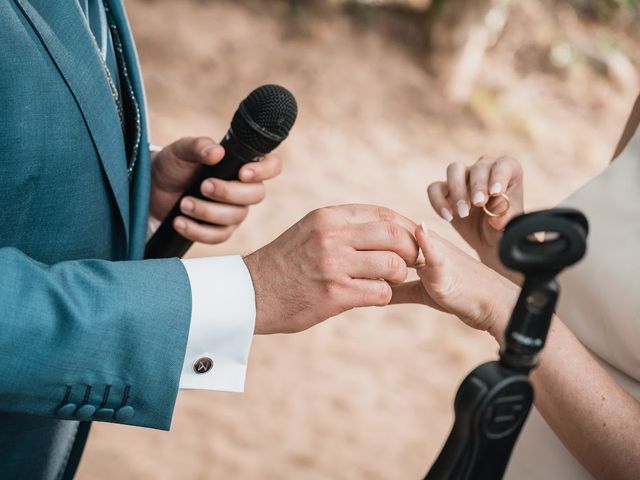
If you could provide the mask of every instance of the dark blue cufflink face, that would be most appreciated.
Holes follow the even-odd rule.
[[[121,422],[123,422],[129,419],[134,415],[135,411],[133,407],[129,406],[124,406],[120,408],[115,412],[115,417],[116,421]]]

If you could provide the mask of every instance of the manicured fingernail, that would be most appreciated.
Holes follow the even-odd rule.
[[[207,194],[213,194],[215,190],[215,186],[213,182],[211,182],[207,181],[209,182],[204,182],[202,186],[202,191]]]
[[[428,231],[428,229],[424,221],[422,223],[421,221],[420,227],[422,231],[422,232],[426,234]]]
[[[466,202],[467,201],[461,200],[456,203],[458,213],[461,219],[462,218],[466,218],[469,214],[469,207]]]
[[[442,208],[440,212],[442,218],[448,222],[450,222],[453,220],[453,216],[450,210],[446,208]]]
[[[183,219],[178,218],[177,220],[176,218],[174,225],[176,229],[182,230],[186,228],[186,223]]]
[[[473,205],[479,205],[483,203],[485,199],[485,196],[483,192],[478,191],[473,194],[472,201]]]
[[[250,169],[246,169],[245,171],[244,169],[242,176],[244,180],[251,180],[255,175],[255,171]]]
[[[493,195],[495,194],[499,194],[502,190],[503,187],[502,187],[501,183],[495,182],[490,188],[490,189],[489,193]]]
[[[182,200],[181,205],[181,209],[184,211],[192,211],[195,207],[195,205],[193,201],[189,199],[186,198]]]

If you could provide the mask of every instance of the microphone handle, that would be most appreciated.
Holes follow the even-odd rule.
[[[247,163],[261,161],[265,154],[256,151],[240,142],[230,129],[220,143],[225,150],[225,157],[215,165],[202,167],[198,173],[197,178],[183,194],[173,207],[158,229],[146,244],[145,255],[146,259],[182,257],[191,246],[193,242],[179,234],[173,227],[173,221],[178,215],[186,216],[180,209],[180,201],[186,196],[190,196],[205,199],[200,190],[201,184],[206,178],[213,177],[223,180],[237,180],[240,168]]]

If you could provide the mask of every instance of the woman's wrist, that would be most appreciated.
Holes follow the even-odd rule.
[[[516,303],[520,291],[519,287],[504,277],[497,275],[499,277],[496,283],[495,288],[491,293],[493,298],[491,310],[489,314],[490,320],[490,325],[487,330],[489,334],[495,338],[499,345],[502,345],[504,341],[504,333],[510,319],[512,311]]]
[[[482,263],[503,277],[504,277],[510,282],[520,286],[523,280],[522,276],[519,272],[510,270],[503,265],[499,257],[498,251],[498,247],[493,248],[485,247],[486,248],[476,250],[477,255]]]

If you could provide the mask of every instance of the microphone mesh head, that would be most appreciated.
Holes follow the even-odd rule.
[[[268,153],[277,147],[288,135],[297,117],[297,104],[293,95],[286,88],[276,85],[264,85],[251,92],[248,97],[243,100],[235,114],[231,123],[231,127],[236,137],[244,144],[261,153]]]

